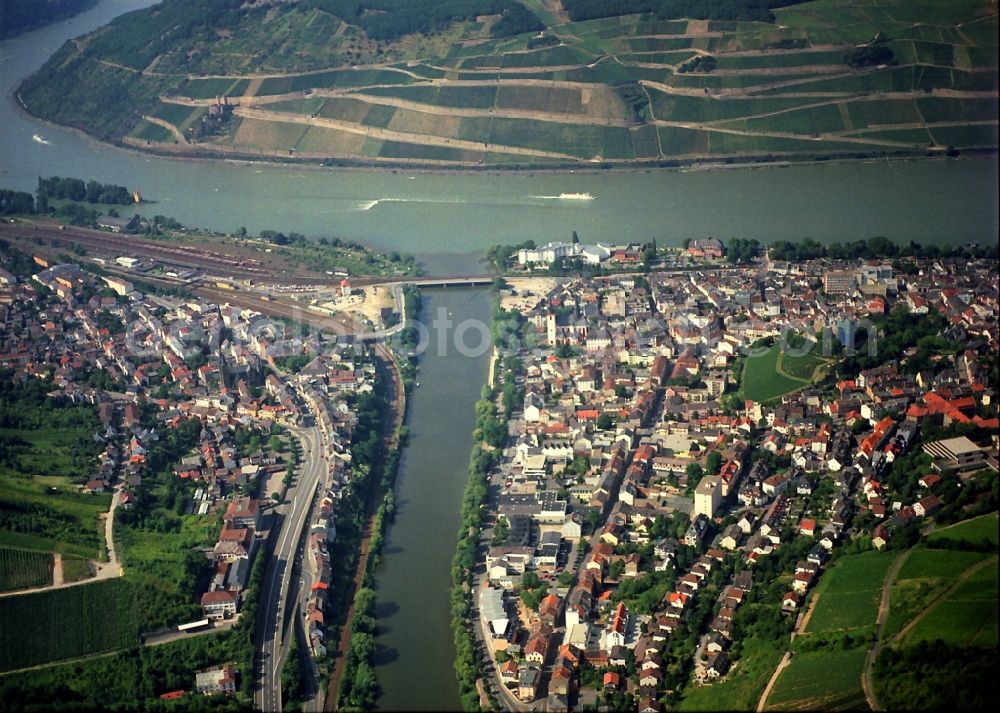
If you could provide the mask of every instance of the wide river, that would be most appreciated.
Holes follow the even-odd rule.
[[[128,185],[156,203],[141,206],[140,213],[169,215],[186,224],[224,231],[272,229],[357,239],[386,250],[415,253],[432,274],[483,272],[481,254],[495,243],[568,239],[575,229],[585,242],[658,241],[662,246],[709,235],[725,238],[852,240],[881,234],[895,240],[947,244],[997,241],[997,159],[839,163],[748,169],[634,172],[481,174],[346,170],[253,162],[190,162],[148,156],[103,145],[80,134],[32,119],[16,109],[13,93],[19,81],[37,69],[66,40],[99,27],[121,13],[153,4],[150,0],[104,0],[84,14],[0,44],[0,188],[34,191],[38,176],[63,175]],[[448,595],[449,575],[474,420],[473,404],[485,379],[487,357],[463,358],[453,346],[443,354],[425,355],[409,416],[412,438],[402,460],[398,488],[398,510],[379,575],[379,615],[386,632],[379,637],[378,676],[385,690],[379,705],[385,709],[438,710],[460,707],[453,675]],[[425,314],[444,306],[457,319],[490,319],[486,291],[434,291],[425,297]],[[590,193],[594,200],[560,200],[561,193]]]

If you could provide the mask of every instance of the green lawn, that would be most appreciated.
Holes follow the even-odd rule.
[[[690,685],[684,691],[678,710],[691,711],[754,710],[761,694],[783,654],[783,649],[777,643],[748,639],[743,642],[743,653],[735,668],[723,682],[705,686]]]
[[[792,378],[809,381],[813,381],[819,367],[829,364],[832,360],[823,357],[818,351],[818,346],[814,346],[812,350],[800,355],[791,352],[781,353],[777,363],[777,369]]]
[[[754,401],[763,402],[801,388],[809,384],[808,380],[791,378],[778,373],[778,367],[779,347],[775,344],[762,355],[749,357],[745,360],[742,378],[742,389],[746,398]]]
[[[867,709],[861,682],[861,676],[867,652],[866,647],[838,651],[822,650],[795,653],[789,665],[783,670],[767,698],[766,704],[767,710],[850,710]]]
[[[885,576],[897,553],[872,551],[859,554],[846,556],[838,560],[823,574],[814,596],[819,597],[807,626],[808,633],[828,632],[837,630],[870,627],[876,621],[882,586]]]
[[[0,591],[9,591],[31,587],[43,586],[52,583],[53,557],[52,553],[0,547]]]

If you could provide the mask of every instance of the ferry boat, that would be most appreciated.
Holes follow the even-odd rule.
[[[588,193],[562,193],[557,197],[562,200],[594,200],[595,198],[592,194]]]

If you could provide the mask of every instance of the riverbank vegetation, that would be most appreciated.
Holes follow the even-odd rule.
[[[169,0],[153,8],[118,17],[109,27],[63,46],[19,91],[24,105],[35,115],[77,127],[104,139],[168,154],[303,160],[332,165],[412,165],[465,168],[589,167],[919,155],[997,150],[996,14],[987,0],[950,0],[944,13],[930,5],[881,0],[859,7],[842,0],[696,0],[571,0],[557,14],[545,3],[522,4],[511,0],[464,0],[460,3],[380,1],[362,7],[346,0],[312,0],[271,5]]]
[[[460,700],[465,711],[478,711],[480,698],[476,682],[484,673],[484,666],[474,630],[476,625],[471,614],[475,592],[473,571],[477,564],[483,520],[483,506],[487,492],[489,475],[498,462],[499,449],[506,439],[507,422],[512,412],[510,402],[501,412],[496,409],[495,400],[502,391],[501,383],[513,383],[520,366],[520,361],[513,357],[504,361],[500,370],[501,378],[494,382],[494,387],[483,386],[481,397],[475,404],[476,419],[468,479],[463,494],[461,510],[461,524],[451,570],[451,625],[455,650],[455,671],[458,682]],[[493,325],[494,329],[509,316],[500,308],[497,294],[497,302],[494,309]],[[491,705],[498,709],[499,703],[491,698]]]

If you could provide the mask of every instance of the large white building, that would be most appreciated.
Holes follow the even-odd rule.
[[[599,264],[611,256],[611,248],[600,244],[589,244],[558,242],[551,242],[536,248],[530,249],[519,249],[518,254],[518,261],[519,265],[542,264],[550,265],[558,259],[580,257],[586,264]]]
[[[710,519],[721,502],[721,479],[716,476],[704,476],[695,489],[694,506],[692,513],[692,518],[696,518],[698,514],[703,514]]]

